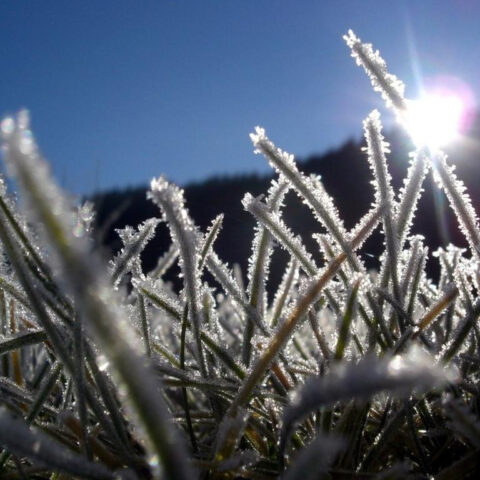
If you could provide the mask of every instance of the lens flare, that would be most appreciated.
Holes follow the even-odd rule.
[[[454,94],[434,94],[426,94],[419,99],[410,101],[403,120],[416,146],[419,147],[426,146],[434,149],[442,147],[457,139],[460,135],[465,111],[465,106],[461,98]]]
[[[418,99],[408,101],[408,108],[403,114],[401,119],[417,147],[425,146],[434,149],[441,148],[458,139],[468,131],[471,127],[476,107],[476,100],[471,87],[459,78],[454,76],[446,76],[442,75],[423,79],[421,94]]]

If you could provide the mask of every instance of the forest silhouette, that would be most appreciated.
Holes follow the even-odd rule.
[[[252,173],[234,176],[217,176],[198,182],[183,185],[188,209],[197,226],[204,232],[219,213],[224,213],[223,227],[214,247],[221,259],[232,265],[239,264],[244,281],[252,245],[244,239],[253,239],[252,228],[255,224],[254,218],[243,209],[241,201],[246,191],[256,196],[266,193],[273,176]],[[320,175],[327,191],[334,199],[347,228],[353,227],[373,201],[372,173],[369,168],[364,148],[364,140],[350,139],[338,148],[297,161],[300,170],[307,174]],[[158,209],[146,196],[148,185],[143,185],[135,188],[117,189],[94,194],[90,199],[96,206],[96,241],[106,249],[106,254],[116,253],[121,247],[120,239],[115,230],[129,225],[134,226],[147,219],[158,215]],[[430,174],[424,185],[425,192],[421,198],[413,228],[413,233],[423,235],[433,250],[450,242],[460,246],[467,246],[443,193],[438,189]],[[452,153],[452,159],[456,165],[458,176],[464,180],[477,212],[480,204],[480,175],[478,165],[480,158],[480,121],[477,113],[476,119],[468,135],[444,150]],[[313,256],[318,259],[318,247],[311,234],[322,230],[306,206],[301,203],[294,192],[289,192],[283,217],[289,227],[300,235]],[[396,192],[401,188],[409,163],[409,154],[413,147],[406,133],[395,126],[385,136],[390,145],[389,164],[392,182]],[[165,224],[159,224],[154,238],[145,249],[142,260],[146,272],[155,267],[154,260],[169,247],[171,241]],[[378,255],[382,251],[383,235],[378,231],[366,243],[364,261],[369,268],[377,268],[379,264]],[[288,258],[287,253],[276,249],[271,267],[270,282],[276,285],[279,281]],[[427,268],[432,278],[437,276],[437,262],[431,261]],[[174,268],[168,278],[175,284],[179,284],[176,276],[179,271]],[[280,144],[282,139],[273,139]]]

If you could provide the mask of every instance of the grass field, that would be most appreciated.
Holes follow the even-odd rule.
[[[480,314],[479,286],[480,234],[478,219],[465,188],[436,144],[418,142],[401,191],[394,191],[388,169],[388,147],[382,135],[381,115],[374,110],[363,123],[375,194],[370,208],[351,231],[346,228],[334,201],[317,176],[306,176],[298,169],[293,156],[275,146],[260,126],[250,135],[256,152],[264,156],[278,176],[263,197],[245,194],[242,205],[258,222],[252,237],[243,240],[252,244],[246,286],[236,271],[215,254],[215,240],[221,233],[223,216],[216,217],[207,231],[200,231],[189,214],[182,190],[162,177],[152,180],[148,197],[159,207],[159,217],[118,231],[124,248],[108,263],[93,246],[90,229],[94,215],[90,204],[75,207],[53,180],[33,138],[26,111],[1,123],[5,162],[20,191],[20,201],[8,193],[3,180],[0,195],[0,237],[2,252],[0,279],[0,458],[1,478],[174,479],[337,479],[473,478],[477,470],[480,444],[479,400],[480,334],[476,320]],[[440,278],[434,283],[425,273],[426,260],[432,253],[412,227],[424,180],[431,173],[446,194],[469,246],[468,250],[449,245],[433,253],[441,266]],[[357,63],[368,73],[374,87],[408,130],[411,110],[400,80],[388,72],[380,55],[350,32],[344,37]],[[293,189],[319,223],[314,235],[323,260],[320,265],[282,218],[284,196]],[[167,223],[172,239],[171,249],[160,254],[155,270],[143,272],[140,257],[160,221]],[[367,271],[362,259],[362,245],[377,228],[383,231],[384,247],[378,272]],[[268,280],[272,251],[285,248],[290,258],[280,285],[272,287]],[[177,292],[162,277],[178,261],[184,286]]]

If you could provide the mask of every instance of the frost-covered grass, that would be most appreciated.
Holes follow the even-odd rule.
[[[424,148],[412,153],[403,189],[394,191],[388,169],[388,147],[382,136],[380,115],[374,110],[363,123],[375,191],[370,208],[351,231],[346,228],[332,198],[316,176],[304,176],[291,155],[277,148],[259,127],[251,136],[255,150],[266,158],[278,176],[264,196],[256,198],[246,192],[242,205],[256,220],[246,287],[214,251],[223,218],[220,214],[205,233],[195,226],[185,204],[182,190],[161,177],[152,181],[149,197],[159,208],[159,217],[118,232],[125,247],[107,264],[90,241],[93,213],[89,204],[76,209],[54,182],[32,136],[26,112],[2,121],[4,155],[8,170],[21,189],[22,203],[12,199],[2,181],[0,196],[0,238],[3,251],[0,278],[0,438],[1,478],[120,478],[219,479],[420,478],[455,479],[474,475],[480,451],[479,395],[480,339],[477,319],[480,314],[479,285],[480,234],[477,217],[461,181],[456,178],[443,153]],[[442,272],[437,284],[428,279],[424,269],[429,252],[423,238],[412,232],[415,211],[429,170],[446,193],[470,247],[467,251],[450,245],[435,252]],[[367,72],[374,86],[401,119],[406,107],[402,83],[388,72],[378,53],[350,32],[345,38],[354,58]],[[323,259],[320,264],[282,218],[282,203],[289,189],[296,192],[318,222],[318,231],[313,232]],[[142,270],[140,256],[161,219],[169,227],[173,244],[150,273]],[[368,272],[362,259],[362,245],[377,227],[383,229],[385,247],[379,272]],[[274,248],[284,248],[291,257],[282,280],[274,292],[267,292],[269,266]],[[175,292],[163,276],[178,261],[184,288]]]

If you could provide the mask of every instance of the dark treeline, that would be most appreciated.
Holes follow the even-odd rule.
[[[215,177],[199,183],[192,183],[184,186],[188,209],[196,224],[204,231],[219,212],[225,214],[223,228],[215,245],[215,250],[221,258],[230,264],[238,263],[245,276],[253,235],[254,220],[242,207],[241,201],[246,191],[256,196],[266,192],[273,177],[247,174],[233,177]],[[299,169],[307,174],[315,173],[321,175],[325,188],[335,200],[341,216],[348,228],[352,228],[370,206],[373,199],[372,175],[363,149],[363,143],[350,140],[338,149],[303,160],[298,160]],[[120,242],[115,229],[130,225],[135,226],[147,218],[159,215],[158,209],[146,197],[147,186],[95,194],[92,198],[97,210],[96,225],[98,240],[113,252],[120,248]],[[431,251],[449,242],[464,246],[465,242],[460,233],[444,195],[435,185],[430,173],[424,185],[424,191],[414,223],[413,232],[424,235]],[[479,129],[475,128],[467,139],[457,146],[453,145],[448,149],[450,161],[455,164],[458,177],[464,181],[477,211],[480,205],[480,148],[477,143]],[[311,235],[322,230],[309,211],[297,198],[293,191],[287,195],[284,219],[293,231],[301,236],[315,258],[317,249]],[[413,149],[404,133],[393,129],[387,137],[392,149],[387,159],[396,192],[401,187],[408,168],[408,152]],[[143,261],[147,271],[155,266],[156,259],[168,248],[170,240],[166,226],[162,223],[157,229],[157,234],[145,250]],[[381,234],[377,233],[369,241],[365,250],[369,253],[364,259],[368,265],[374,268],[378,265],[377,257],[383,241]],[[286,254],[276,249],[272,263],[271,282],[278,282],[286,262]],[[435,260],[430,260],[429,271],[432,276],[436,275]],[[171,278],[175,281],[175,271]]]

